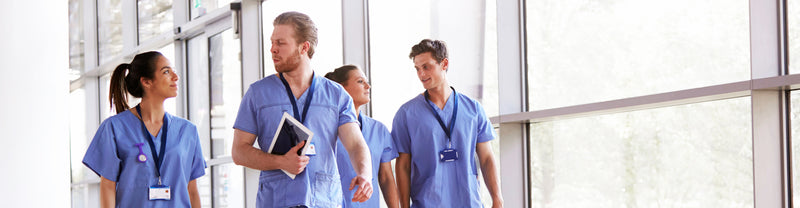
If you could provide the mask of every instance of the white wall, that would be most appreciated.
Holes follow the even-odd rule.
[[[68,69],[68,12],[67,1],[59,0],[29,1],[21,0],[4,1],[0,7],[0,66],[0,170],[0,200],[4,207],[70,207],[69,141],[67,105],[67,97],[69,92]]]

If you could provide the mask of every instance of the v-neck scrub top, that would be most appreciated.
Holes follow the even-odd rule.
[[[290,207],[303,205],[310,207],[336,207],[342,204],[342,193],[336,159],[336,144],[338,133],[338,127],[347,123],[357,122],[351,98],[340,85],[325,78],[314,75],[315,90],[304,125],[314,133],[312,142],[315,146],[316,156],[311,156],[308,164],[305,169],[293,179],[280,170],[261,171],[259,181],[259,189],[256,201],[256,207]],[[257,135],[258,144],[263,152],[267,152],[284,111],[297,118],[301,116],[294,115],[293,108],[283,84],[278,76],[273,74],[250,85],[241,102],[240,108],[233,128]],[[308,93],[308,88],[296,101],[299,112],[302,116]]]
[[[352,202],[353,195],[358,189],[349,190],[351,181],[356,175],[355,171],[350,161],[350,157],[341,142],[337,142],[338,150],[337,155],[337,159],[339,167],[339,172],[341,176],[341,185],[344,196],[344,208],[361,207],[380,207],[380,190],[378,180],[380,164],[388,162],[399,156],[394,146],[390,133],[386,127],[378,121],[362,114],[361,117],[361,130],[370,151],[373,177],[372,178],[373,193],[369,200],[362,202]]]
[[[477,143],[487,142],[495,138],[493,128],[480,104],[476,101],[462,94],[458,94],[458,100],[454,100],[455,96],[451,95],[446,102],[444,108],[440,110],[435,104],[433,108],[447,126],[453,114],[454,102],[460,102],[454,127],[446,126],[452,130],[452,148],[458,150],[458,160],[447,162],[440,161],[440,152],[446,148],[448,140],[446,133],[441,127],[431,109],[432,103],[427,101],[422,93],[400,107],[395,116],[393,122],[392,135],[398,152],[411,154],[410,175],[410,189],[411,207],[482,207],[479,195],[476,162],[476,147]]]
[[[143,123],[129,110],[113,116],[102,122],[86,152],[83,162],[86,166],[97,174],[110,180],[116,182],[116,201],[117,207],[191,207],[188,191],[188,182],[204,175],[206,166],[202,151],[196,126],[184,119],[165,113],[168,125],[165,154],[161,168],[161,176],[162,184],[171,187],[171,200],[149,200],[149,187],[158,184],[158,178],[156,174],[155,159],[151,153],[145,133],[142,128]],[[161,146],[162,128],[153,138],[157,151]],[[148,158],[144,163],[137,160],[140,151],[136,143],[143,143],[141,152]]]

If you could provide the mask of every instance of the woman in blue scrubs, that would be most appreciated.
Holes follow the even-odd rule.
[[[399,197],[394,177],[391,166],[391,161],[398,156],[398,152],[394,149],[391,134],[384,125],[380,122],[357,112],[357,117],[361,126],[361,130],[365,140],[369,148],[372,160],[373,174],[373,180],[372,184],[379,184],[385,200],[388,207],[399,207]],[[363,72],[353,65],[345,65],[325,75],[325,77],[341,84],[353,99],[354,109],[357,109],[370,101],[369,92],[370,86]],[[356,174],[350,162],[349,156],[341,142],[337,142],[337,161],[342,182],[341,182],[344,195],[344,207],[348,208],[355,207],[380,207],[380,202],[379,191],[375,191],[370,199],[362,203],[352,201],[355,190],[349,186],[351,178],[355,177]]]
[[[177,96],[177,83],[178,77],[171,67],[168,59],[158,52],[152,51],[136,55],[130,64],[121,64],[115,68],[111,78],[109,99],[118,113],[102,122],[86,152],[83,163],[101,177],[100,196],[101,207],[200,207],[200,200],[196,183],[196,179],[204,175],[206,165],[203,157],[196,126],[186,120],[169,114],[164,111],[164,100]],[[141,99],[141,103],[132,108],[127,105],[127,93]]]

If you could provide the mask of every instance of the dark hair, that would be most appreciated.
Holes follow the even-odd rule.
[[[127,97],[128,93],[133,96],[138,98],[143,96],[144,91],[141,85],[140,78],[153,79],[156,68],[156,63],[159,57],[164,57],[161,53],[154,51],[150,51],[136,55],[130,64],[124,63],[117,66],[112,74],[110,86],[109,97],[110,105],[115,107],[117,114],[130,108],[127,102]]]
[[[358,67],[354,65],[345,65],[338,68],[337,68],[333,71],[326,74],[325,77],[340,84],[344,86],[345,85],[347,80],[350,79],[349,73],[353,70],[358,70]]]
[[[412,46],[411,52],[408,57],[413,60],[415,56],[428,52],[431,52],[432,57],[438,62],[436,63],[440,63],[446,58],[448,58],[448,54],[445,42],[440,40],[425,39],[421,41],[416,45]]]
[[[317,29],[314,23],[308,15],[299,12],[291,11],[280,14],[280,15],[275,18],[273,22],[273,26],[280,25],[290,25],[294,27],[295,31],[295,38],[298,44],[307,41],[310,43],[308,54],[309,58],[312,58],[318,41],[317,33]]]

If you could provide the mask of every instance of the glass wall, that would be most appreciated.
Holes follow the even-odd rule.
[[[788,35],[788,39],[789,69],[791,74],[800,73],[800,2],[796,1],[786,1],[787,7],[787,13]]]
[[[83,17],[84,13],[82,0],[69,0],[69,49],[70,59],[69,72],[70,80],[74,80],[78,78],[84,70],[84,30]]]
[[[138,37],[139,43],[143,43],[153,37],[163,33],[172,33],[173,27],[173,19],[174,17],[172,7],[172,0],[137,0],[138,10],[137,11],[138,21]]]
[[[123,46],[122,27],[122,0],[97,0],[97,18],[98,52],[99,63],[103,64],[121,54]]]
[[[531,124],[530,148],[531,160],[531,197],[532,207],[753,207],[753,185],[751,124],[749,96],[740,98],[607,115],[578,118]]]
[[[233,125],[235,121],[242,95],[241,63],[238,57],[240,51],[240,42],[234,38],[232,29],[209,37],[209,52],[208,56],[210,67],[210,118],[211,148],[212,158],[230,157],[233,139]],[[244,171],[243,167],[230,163],[212,167],[214,186],[214,207],[229,207],[236,208],[244,206]]]
[[[229,6],[232,0],[189,0],[191,7],[190,14],[191,12],[191,19],[194,19],[206,14],[207,12],[215,10],[215,9]]]
[[[745,80],[750,79],[749,1],[705,0],[701,1],[687,0],[670,1],[648,0],[576,1],[543,0],[526,0],[527,47],[529,98],[530,110],[540,110],[694,88]]]
[[[424,39],[436,39],[445,41],[448,47],[449,65],[447,78],[449,83],[460,93],[480,102],[489,116],[497,116],[499,103],[497,87],[497,47],[496,4],[494,0],[461,2],[445,1],[415,0],[411,1],[370,1],[368,6],[369,22],[370,74],[372,89],[372,117],[383,123],[391,130],[393,118],[399,107],[424,91],[416,73],[413,62],[409,57],[411,47]],[[491,199],[480,175],[481,197],[486,207],[491,207]],[[492,141],[495,157],[499,161],[499,138]]]
[[[268,76],[276,73],[272,59],[270,50],[271,44],[270,39],[273,29],[272,23],[277,16],[284,12],[291,11],[296,11],[309,15],[311,19],[315,24],[318,30],[318,43],[311,61],[311,67],[315,71],[316,75],[323,76],[327,73],[343,65],[342,30],[341,1],[315,0],[271,0],[262,2],[262,24],[264,64],[263,71],[264,76]]]

